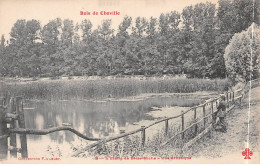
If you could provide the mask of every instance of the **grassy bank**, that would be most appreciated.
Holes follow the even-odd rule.
[[[2,95],[7,96],[22,96],[28,99],[45,99],[49,100],[60,99],[100,99],[113,97],[116,98],[139,95],[143,93],[189,93],[199,91],[216,91],[221,92],[227,89],[229,85],[228,81],[219,79],[212,80],[204,79],[166,79],[160,78],[143,80],[139,79],[127,78],[119,78],[117,79],[80,80],[42,80],[26,82],[2,82],[0,86]]]

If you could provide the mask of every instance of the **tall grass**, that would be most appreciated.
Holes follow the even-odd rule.
[[[161,147],[161,144],[168,140],[171,137],[182,131],[180,123],[179,125],[174,123],[169,126],[168,136],[165,136],[165,132],[164,127],[160,130],[150,138],[146,138],[145,145],[143,148],[141,145],[141,141],[140,133],[134,135],[130,135],[123,138],[108,142],[108,143],[97,145],[91,152],[89,151],[83,153],[78,157],[99,157],[103,158],[110,157],[118,158],[127,157],[178,157],[182,156],[187,157],[193,156],[192,151],[187,152],[182,152],[182,148],[185,142],[186,143],[195,137],[194,131],[194,127],[191,128],[185,131],[184,139],[182,139],[181,135],[177,135],[175,138],[165,145],[166,146]],[[203,122],[198,125],[198,133],[200,133],[204,130],[202,126]],[[193,118],[189,118],[185,126],[190,126],[193,122]],[[211,123],[211,119],[207,121],[207,127]],[[206,138],[209,134],[205,135]],[[83,146],[79,148],[84,148]],[[194,148],[189,148],[192,149]]]
[[[91,150],[93,151],[87,151],[78,156],[81,157],[98,157],[102,158],[111,157],[117,158],[130,157],[166,157],[179,156],[181,153],[181,149],[183,145],[183,140],[182,140],[180,135],[179,135],[172,140],[167,146],[161,147],[160,145],[167,140],[169,138],[165,136],[164,129],[159,130],[155,135],[150,138],[146,138],[145,144],[142,148],[140,133],[134,135],[130,135],[123,138],[108,142],[108,143],[97,145],[98,146]],[[172,136],[182,130],[180,126],[171,126],[173,125],[169,126],[169,136]],[[75,148],[74,146],[75,150],[74,151],[79,149],[80,148],[84,148],[84,146]],[[190,137],[190,134],[185,135]]]
[[[50,100],[57,99],[100,99],[112,97],[116,98],[139,95],[143,93],[187,93],[199,91],[216,91],[221,92],[226,89],[229,85],[228,81],[219,79],[212,80],[204,79],[152,79],[146,80],[123,78],[118,79],[110,79],[88,80],[52,80],[44,81],[44,80],[25,82],[14,82],[4,83],[0,84],[0,91],[3,95],[8,96],[22,96],[28,99],[46,99]]]

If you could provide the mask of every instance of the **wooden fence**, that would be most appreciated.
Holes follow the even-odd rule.
[[[216,117],[217,108],[219,101],[222,96],[225,96],[225,100],[227,104],[227,112],[232,110],[236,104],[241,104],[243,98],[248,91],[249,88],[254,87],[259,85],[260,79],[256,79],[249,82],[245,84],[243,88],[235,90],[228,91],[222,94],[215,98],[213,98],[204,103],[197,106],[192,107],[185,111],[182,111],[181,114],[175,116],[162,119],[155,122],[149,125],[145,126],[141,126],[141,128],[135,130],[124,134],[124,132],[117,136],[107,138],[100,140],[95,143],[89,145],[83,149],[76,151],[72,156],[77,156],[82,153],[91,149],[99,145],[131,135],[141,132],[141,146],[144,147],[146,139],[146,129],[147,129],[155,125],[160,123],[165,122],[165,135],[168,135],[169,129],[169,120],[177,119],[181,119],[181,131],[170,137],[169,135],[167,141],[161,144],[161,147],[165,146],[173,140],[178,136],[181,136],[181,140],[185,138],[185,132],[193,128],[194,130],[195,137],[184,144],[182,150],[184,150],[188,148],[192,145],[198,140],[202,137],[209,132],[212,132],[214,124],[219,120]],[[188,122],[185,123],[185,115],[193,111],[193,123],[187,126]],[[199,108],[202,108],[203,116],[202,118],[197,118],[197,112]],[[198,124],[203,122],[202,129],[199,133],[198,129]],[[210,104],[209,113],[210,114],[206,114],[206,109]],[[211,117],[211,122],[206,121]]]
[[[21,153],[21,157],[23,158],[27,158],[28,156],[26,135],[30,134],[37,135],[44,135],[55,132],[65,130],[70,131],[80,137],[86,140],[95,141],[101,140],[100,139],[88,137],[74,129],[68,126],[64,126],[51,128],[42,130],[30,129],[26,129],[25,126],[23,104],[22,98],[20,97],[14,97],[16,98],[11,98],[9,104],[6,104],[7,102],[5,98],[1,98],[0,101],[0,160],[3,159],[7,159],[8,153],[9,152],[10,153],[10,157],[15,158],[17,158],[17,153]],[[16,136],[18,133],[20,137],[20,142],[21,148],[17,148],[17,145]],[[10,145],[8,147],[8,138],[10,138],[9,141]]]
[[[0,99],[0,159],[7,159],[8,155],[8,152],[10,152],[10,157],[17,158],[17,153],[21,153],[22,158],[27,158],[28,156],[26,135],[32,134],[33,135],[45,135],[53,132],[65,130],[71,131],[73,133],[86,140],[98,141],[94,143],[89,145],[83,149],[76,151],[72,156],[77,156],[83,152],[87,151],[92,148],[102,144],[131,135],[141,132],[141,143],[142,147],[145,147],[146,135],[146,129],[147,129],[157,124],[164,122],[165,126],[165,134],[168,140],[161,144],[161,148],[166,145],[179,136],[184,140],[185,136],[185,132],[189,130],[193,130],[194,137],[186,142],[183,146],[183,150],[187,149],[203,136],[209,132],[212,132],[214,124],[217,122],[216,113],[219,100],[221,96],[225,96],[225,100],[227,103],[227,112],[233,109],[235,105],[242,102],[242,99],[250,87],[254,87],[259,85],[260,80],[256,79],[248,83],[241,89],[227,92],[221,95],[216,98],[213,98],[204,103],[197,106],[192,107],[178,115],[173,117],[164,118],[146,126],[141,126],[141,128],[135,130],[127,133],[123,131],[119,132],[122,134],[112,137],[100,139],[96,138],[91,138],[86,136],[74,129],[70,127],[66,126],[51,128],[42,130],[28,129],[25,128],[24,114],[23,107],[23,102],[21,97],[10,98],[8,105],[5,98]],[[175,119],[181,119],[181,130],[174,135],[169,137],[169,120],[173,120]],[[193,122],[186,121],[185,115],[192,112],[193,114]],[[17,148],[16,136],[18,133],[20,137],[21,148]],[[203,109],[202,110],[203,117],[199,118],[197,117],[199,109]],[[201,130],[197,129],[199,124],[203,124]],[[10,143],[8,146],[8,138]]]

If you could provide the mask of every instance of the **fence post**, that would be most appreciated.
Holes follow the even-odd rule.
[[[183,132],[185,127],[184,126],[184,113],[185,112],[181,111],[182,125],[182,136],[181,134],[182,138],[183,140],[184,138],[184,132]]]
[[[210,138],[211,137],[213,136],[213,132],[214,126],[216,119],[216,117],[214,113],[213,101],[211,101],[211,114],[212,118],[211,116],[212,120],[211,119],[212,122],[212,126],[210,134]]]
[[[24,115],[23,104],[22,97],[16,97],[16,106],[17,114],[19,114],[19,120],[18,118],[19,128],[24,128],[25,130],[25,124]],[[26,134],[20,134],[21,148],[21,152],[22,158],[28,158],[27,143],[27,141]]]
[[[168,130],[169,132],[168,125],[168,120],[166,120],[165,123],[165,135],[167,138],[168,134]]]
[[[226,96],[227,108],[229,108],[229,102],[228,93],[227,91]]]
[[[195,128],[194,133],[196,137],[197,134],[197,122],[196,124],[197,119],[197,115],[196,108],[194,110],[194,118]]]
[[[203,108],[203,117],[205,117],[206,116],[205,105],[204,103]],[[204,130],[206,126],[206,118],[203,118],[203,123],[204,121],[203,128]]]
[[[7,159],[8,150],[7,133],[7,125],[5,119],[5,111],[3,107],[0,107],[0,160]],[[4,104],[4,102],[1,98],[1,104]]]
[[[3,106],[4,107],[6,100],[4,97],[0,97],[0,106]]]
[[[214,112],[214,105],[212,100],[211,103],[211,107],[212,121],[212,127],[216,122],[216,116]],[[217,106],[216,107],[217,109]]]
[[[17,151],[16,147],[17,149],[16,135],[15,133],[11,133],[10,136],[10,156],[14,158],[17,158]],[[15,111],[16,113],[16,107],[15,102],[16,104],[16,99],[13,98],[13,96],[10,100],[10,105],[11,113],[16,114]],[[10,129],[14,129],[16,126],[16,122],[13,118],[10,123]]]
[[[142,129],[141,134],[141,141],[142,143],[141,144],[143,149],[145,145],[145,126],[141,126]]]

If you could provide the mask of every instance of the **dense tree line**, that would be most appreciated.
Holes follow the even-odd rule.
[[[11,39],[6,41],[4,36],[1,37],[0,56],[0,75],[5,76],[18,76],[23,77],[75,75],[77,76],[86,75],[151,75],[174,74],[186,74],[190,77],[198,77],[221,78],[226,76],[224,57],[225,49],[233,35],[246,29],[254,22],[259,24],[259,2],[251,0],[219,0],[217,9],[215,4],[208,2],[185,7],[181,13],[174,11],[167,13],[162,13],[159,18],[152,17],[148,19],[142,17],[132,18],[126,15],[116,30],[112,29],[112,20],[103,20],[102,24],[95,29],[89,20],[85,20],[80,23],[75,23],[71,20],[67,19],[63,20],[59,18],[50,21],[45,25],[42,26],[38,20],[18,20],[13,26],[10,33]]]

